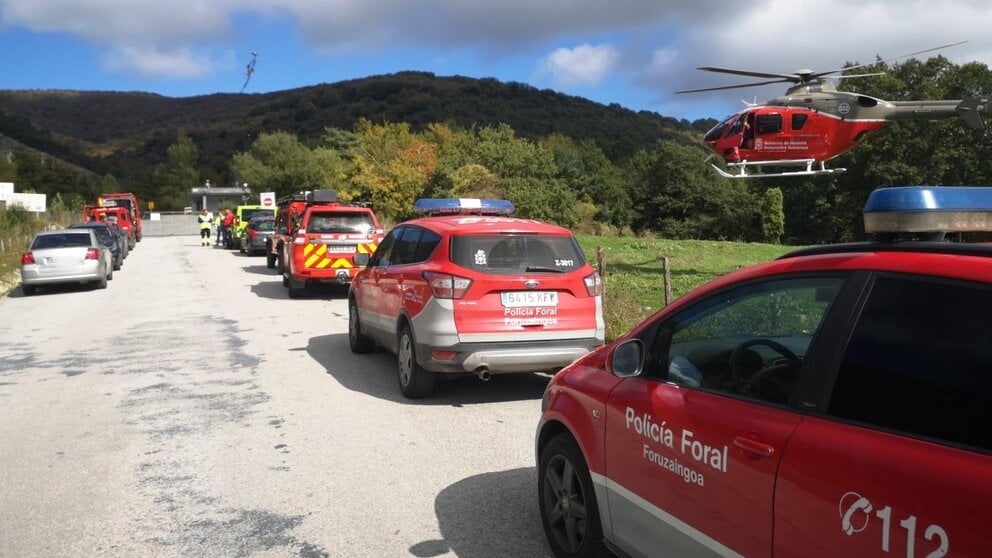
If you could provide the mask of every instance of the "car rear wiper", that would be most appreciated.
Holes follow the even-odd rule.
[[[529,266],[524,270],[527,272],[544,272],[559,273],[563,273],[566,271],[560,269],[538,266]]]

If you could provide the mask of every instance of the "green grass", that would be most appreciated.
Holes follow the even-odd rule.
[[[705,282],[739,268],[771,260],[795,248],[786,246],[713,241],[671,240],[636,237],[608,237],[579,235],[577,239],[591,265],[597,266],[597,247],[604,247],[605,279],[604,315],[607,340],[612,340],[624,333],[664,306],[664,289],[663,258],[668,256],[671,280],[672,300],[676,299]]]

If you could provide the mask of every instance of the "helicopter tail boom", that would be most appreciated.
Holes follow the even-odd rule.
[[[922,119],[926,120],[959,116],[971,129],[985,130],[986,126],[983,115],[988,113],[988,99],[969,98],[962,100],[916,101],[893,101],[889,103],[896,109],[886,118],[892,120],[915,119]]]

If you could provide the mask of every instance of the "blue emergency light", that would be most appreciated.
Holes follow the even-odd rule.
[[[514,210],[513,204],[507,200],[494,199],[450,198],[445,199],[435,198],[424,198],[416,201],[414,205],[414,211],[419,214],[428,215],[450,215],[459,214],[482,215],[510,215]]]
[[[863,209],[865,233],[972,232],[992,231],[992,187],[966,187],[962,186],[948,187],[909,186],[877,189],[869,197]]]

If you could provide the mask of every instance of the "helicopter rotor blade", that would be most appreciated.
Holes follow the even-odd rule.
[[[722,90],[742,88],[753,87],[771,84],[789,82],[793,82],[793,79],[778,79],[769,81],[745,83],[733,85],[713,87],[675,91],[676,94],[701,92]]]
[[[960,41],[958,42],[931,48],[911,53],[879,60],[869,63],[865,63],[825,72],[817,72],[810,75],[809,79],[814,79],[835,73],[844,71],[848,71],[859,68],[881,63],[902,58],[906,58],[917,55],[960,45],[969,41]]]
[[[771,73],[734,69],[706,66],[704,67],[696,67],[699,70],[752,77],[765,78],[777,78],[784,81],[798,82],[798,77],[794,74],[785,74]]]
[[[857,78],[878,76],[885,75],[887,72],[875,72],[877,73],[853,74],[849,75],[845,75],[831,76],[830,80],[831,79],[842,79]]]

